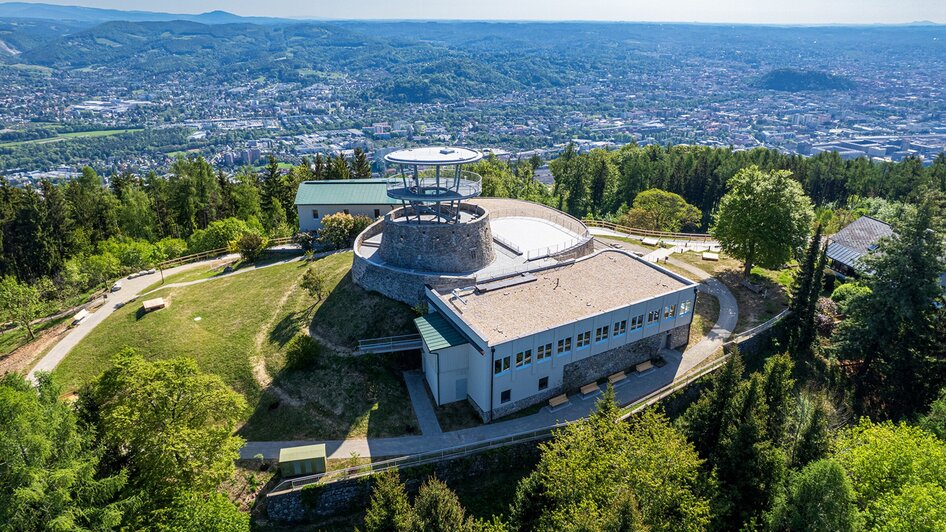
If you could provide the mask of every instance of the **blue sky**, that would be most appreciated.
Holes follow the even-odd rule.
[[[946,24],[946,0],[264,0],[40,0],[47,3],[182,13],[196,13],[219,9],[242,15],[306,18],[435,19],[518,20],[601,20],[801,24],[864,23],[903,23],[925,20]]]

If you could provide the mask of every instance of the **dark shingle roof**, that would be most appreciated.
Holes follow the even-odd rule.
[[[346,180],[306,181],[300,184],[295,199],[295,205],[375,205],[398,204],[399,202],[387,196],[387,185],[385,179],[351,179]]]
[[[894,232],[890,225],[886,223],[868,216],[863,216],[845,227],[829,238],[826,253],[829,258],[855,269],[859,268],[861,259],[875,249],[881,239],[892,236]]]

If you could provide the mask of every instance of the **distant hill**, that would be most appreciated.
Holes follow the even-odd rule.
[[[128,21],[132,22],[184,20],[209,24],[245,23],[272,24],[292,22],[291,20],[265,17],[244,17],[223,11],[215,11],[199,14],[179,14],[158,12],[132,11],[36,3],[14,2],[0,3],[0,18],[37,19],[80,22],[94,24],[111,21]]]
[[[845,77],[832,75],[825,72],[789,69],[778,69],[770,72],[761,77],[756,84],[760,88],[772,90],[791,92],[830,90],[846,90],[854,87],[854,83]]]

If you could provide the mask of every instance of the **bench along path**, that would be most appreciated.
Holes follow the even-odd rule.
[[[581,395],[576,393],[568,397],[568,401],[551,409],[546,405],[536,414],[450,432],[426,431],[421,435],[384,438],[354,438],[345,440],[265,441],[248,441],[240,452],[242,458],[248,459],[260,455],[268,459],[278,458],[279,448],[320,443],[326,443],[327,458],[349,458],[353,452],[362,457],[396,457],[442,450],[461,445],[485,441],[518,433],[543,429],[564,421],[572,421],[588,416],[595,407],[596,400],[581,400]],[[643,374],[629,374],[621,385],[615,388],[618,404],[626,405],[660,389],[671,385],[722,347],[724,341],[732,334],[738,319],[738,310],[735,298],[725,286],[698,268],[670,259],[671,263],[685,269],[701,280],[700,290],[717,297],[720,303],[720,316],[712,330],[705,338],[682,353],[665,349],[660,353],[668,363],[662,367],[652,369]],[[410,394],[415,411],[427,412],[432,408],[426,394]]]

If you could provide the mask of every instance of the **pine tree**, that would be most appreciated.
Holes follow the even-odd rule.
[[[734,351],[722,369],[714,376],[710,386],[686,411],[682,419],[682,428],[689,440],[693,442],[701,457],[708,458],[715,452],[721,436],[724,416],[741,382],[744,370],[744,366],[738,351]]]
[[[348,163],[342,154],[338,154],[337,156],[329,158],[326,173],[326,179],[333,180],[339,180],[348,179],[351,177]]]
[[[942,347],[935,344],[935,301],[942,294],[938,278],[946,268],[943,262],[945,252],[938,214],[938,197],[932,194],[898,227],[896,237],[882,241],[878,250],[866,260],[867,266],[873,273],[863,279],[872,292],[863,297],[857,298],[835,334],[835,349],[839,358],[860,361],[855,381],[859,407],[869,409],[884,409],[894,417],[911,414],[929,403],[943,383],[943,377],[937,361],[929,357]]]
[[[820,295],[826,256],[822,246],[822,228],[819,224],[808,246],[805,257],[794,286],[790,305],[791,315],[789,319],[789,335],[790,351],[798,358],[803,360],[811,357],[813,346],[816,336],[815,314],[817,307],[817,302]]]
[[[824,403],[817,400],[807,425],[802,432],[798,442],[792,450],[791,460],[793,467],[800,468],[811,462],[821,459],[827,456],[829,448],[828,415]]]
[[[371,164],[368,160],[366,153],[360,148],[355,148],[351,166],[351,174],[353,178],[370,178],[372,173]]]
[[[313,165],[313,180],[321,180],[325,179],[326,171],[325,162],[321,153],[316,154]]]
[[[435,477],[430,477],[420,488],[414,503],[414,509],[422,529],[426,532],[460,532],[472,530],[472,520],[466,515],[466,511],[461,504],[455,493],[444,483]]]
[[[767,410],[766,425],[766,436],[778,447],[783,442],[790,412],[792,408],[792,392],[794,385],[794,381],[791,377],[793,366],[790,358],[786,353],[772,357],[766,361],[763,372],[764,385],[763,390]]]
[[[412,532],[417,526],[418,519],[407,498],[404,485],[400,482],[397,470],[388,470],[375,476],[372,489],[371,500],[364,519],[364,526],[365,532]]]
[[[784,453],[767,437],[766,430],[768,411],[764,398],[762,376],[755,374],[740,386],[740,390],[725,415],[723,431],[714,459],[716,475],[719,481],[719,510],[716,517],[720,529],[736,530],[760,518],[770,506],[786,473]]]

